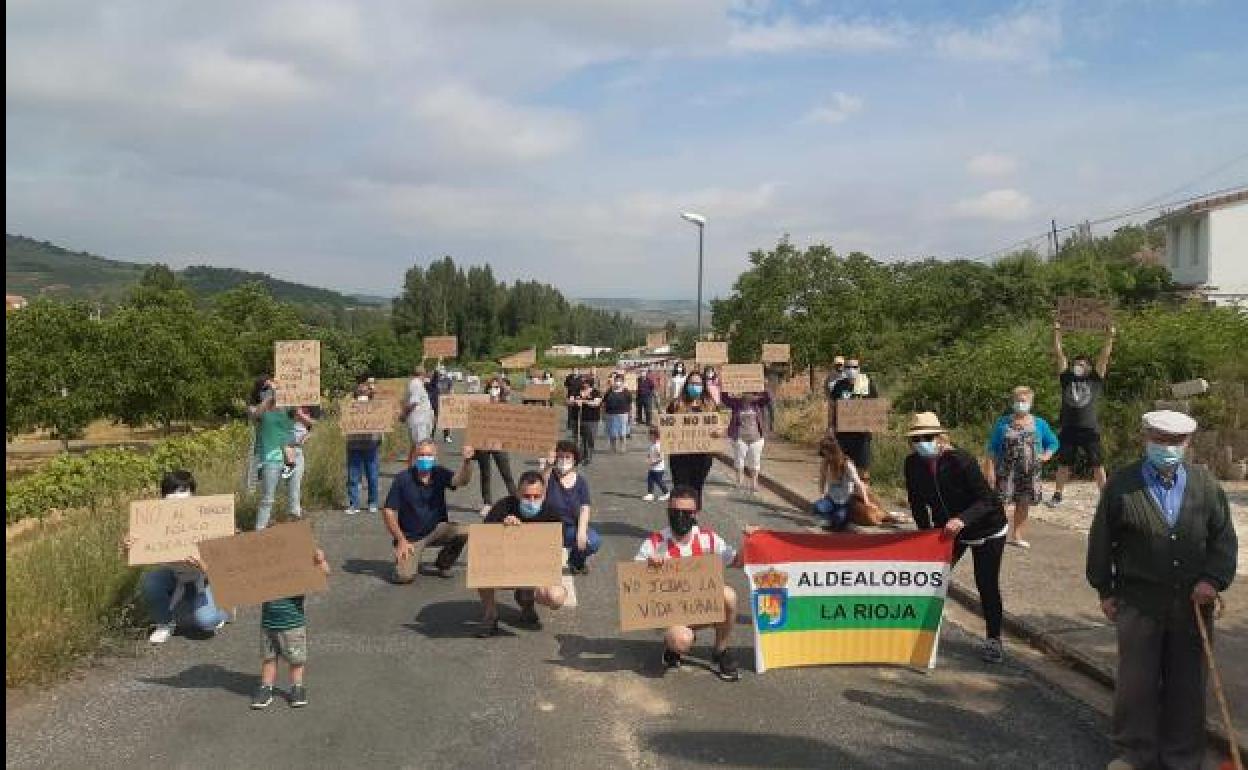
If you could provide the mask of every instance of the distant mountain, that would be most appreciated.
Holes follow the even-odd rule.
[[[109,301],[120,299],[126,291],[137,283],[149,265],[103,258],[84,252],[72,252],[47,242],[6,234],[6,294],[17,294],[32,298],[41,294]],[[265,274],[234,269],[205,266],[192,266],[175,272],[198,295],[208,297],[252,281],[263,283],[277,299],[303,306],[317,305],[332,309],[361,306],[384,306],[390,303],[386,298],[359,295],[349,296],[332,290],[285,281]]]
[[[684,300],[656,300],[625,298],[580,298],[572,301],[610,312],[618,312],[630,318],[640,325],[650,328],[664,327],[670,320],[680,327],[696,325],[696,301]],[[709,324],[710,314],[709,304],[703,303],[703,322]]]

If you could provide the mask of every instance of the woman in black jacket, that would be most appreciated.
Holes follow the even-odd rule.
[[[1001,634],[1003,610],[999,581],[1008,523],[1004,507],[971,454],[952,445],[934,412],[914,414],[907,435],[914,451],[905,458],[904,473],[910,507],[918,529],[943,528],[949,535],[957,537],[952,561],[955,566],[968,548],[972,551],[975,579],[986,623],[986,639],[981,655],[985,662],[998,663],[1003,661]]]

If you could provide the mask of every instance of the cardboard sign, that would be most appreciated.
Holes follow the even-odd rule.
[[[201,542],[198,547],[218,605],[226,608],[253,605],[276,599],[328,591],[326,575],[314,563],[316,547],[310,522],[305,519],[295,522],[278,524],[262,530]]]
[[[1058,299],[1056,316],[1064,331],[1078,331],[1107,332],[1113,323],[1110,306],[1105,300],[1081,297],[1062,297]]]
[[[510,370],[523,369],[535,365],[537,361],[536,349],[530,349],[502,358],[499,363],[504,370]]]
[[[275,341],[275,352],[274,379],[276,390],[276,406],[283,407],[320,404],[320,379],[321,369],[319,340],[299,340],[297,341]]]
[[[696,343],[696,351],[695,358],[699,364],[726,364],[728,361],[728,343],[725,341],[700,341]]]
[[[803,398],[810,394],[811,390],[808,375],[803,373],[795,377],[780,383],[776,390],[776,395],[779,399],[790,400],[795,400]]]
[[[667,332],[665,331],[647,333],[646,342],[646,348],[652,349],[662,347],[668,345]]]
[[[1175,399],[1182,399],[1205,394],[1209,389],[1209,383],[1202,378],[1193,380],[1172,384],[1170,388]]]
[[[674,626],[698,626],[724,622],[723,592],[724,580],[722,559],[716,554],[706,555],[666,560],[661,566],[653,567],[646,562],[635,561],[619,563],[617,568],[619,593],[620,628],[624,632]]]
[[[449,394],[441,396],[439,406],[438,427],[448,429],[465,429],[468,424],[468,415],[471,404],[480,403],[488,404],[490,400],[489,394],[477,394]]]
[[[762,346],[760,361],[764,363],[786,363],[790,361],[791,356],[789,344],[778,344],[765,343]]]
[[[469,526],[467,580],[467,588],[523,588],[561,585],[563,552],[562,525],[558,523],[527,523],[516,526],[508,526],[501,524],[475,524]]]
[[[841,432],[863,432],[867,433],[888,432],[888,416],[891,405],[888,399],[880,398],[856,398],[836,400],[836,431]]]
[[[763,364],[725,364],[720,367],[719,376],[723,392],[732,394],[759,393],[766,391],[766,386],[763,369]]]
[[[177,562],[200,555],[197,545],[200,541],[232,536],[235,530],[234,497],[231,493],[198,497],[142,500],[130,502],[129,533],[133,543],[129,549],[129,566]]]
[[[422,338],[423,358],[456,358],[458,354],[456,336],[436,336]]]
[[[525,401],[535,401],[546,402],[551,400],[553,387],[549,385],[527,384],[524,390],[522,398]]]
[[[351,397],[341,402],[339,424],[341,432],[345,435],[386,433],[393,429],[398,418],[399,408],[397,401],[381,398],[359,401]]]
[[[707,453],[721,450],[725,436],[722,428],[723,418],[717,411],[710,413],[687,413],[663,415],[659,417],[658,424],[661,434],[661,440],[664,452],[669,455]],[[719,433],[718,437],[712,436],[713,431]]]
[[[559,438],[559,412],[556,408],[506,404],[484,403],[474,403],[469,406],[465,443],[479,450],[514,452],[544,457],[552,451]]]

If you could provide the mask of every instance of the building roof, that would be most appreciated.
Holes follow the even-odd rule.
[[[1172,220],[1185,218],[1217,209],[1248,202],[1248,188],[1223,195],[1195,201],[1178,208],[1165,211],[1158,217],[1148,223],[1150,225],[1161,224]]]

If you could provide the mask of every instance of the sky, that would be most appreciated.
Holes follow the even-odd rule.
[[[462,264],[490,264],[502,280],[545,280],[575,297],[693,298],[697,279],[697,229],[678,215],[687,209],[705,216],[706,296],[726,295],[753,249],[768,249],[787,234],[797,246],[819,243],[884,259],[988,258],[1008,245],[1058,226],[1248,182],[1248,5],[1242,0],[1060,0],[1016,3],[920,0],[424,0],[213,0],[6,0],[6,231],[116,258],[237,267],[340,290],[394,295],[407,268],[449,254]]]

